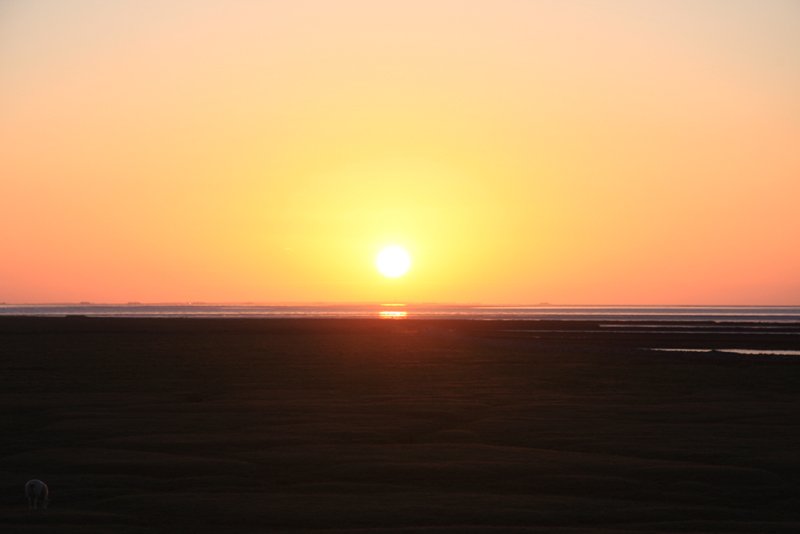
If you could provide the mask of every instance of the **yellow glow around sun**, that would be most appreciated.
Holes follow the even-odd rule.
[[[401,246],[396,245],[392,245],[384,248],[379,252],[376,258],[375,263],[378,270],[383,276],[390,278],[396,278],[402,276],[407,273],[411,265],[411,258],[407,250]]]

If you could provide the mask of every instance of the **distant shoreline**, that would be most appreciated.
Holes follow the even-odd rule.
[[[417,305],[388,304],[310,305],[297,306],[251,305],[135,305],[131,304],[119,305],[86,304],[74,305],[0,305],[0,316],[69,317],[191,318],[234,318],[295,319],[336,318],[365,319],[369,318],[402,319],[552,320],[649,321],[706,321],[729,322],[800,322],[800,306],[540,306]]]

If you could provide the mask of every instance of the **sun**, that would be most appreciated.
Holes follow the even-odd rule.
[[[402,276],[407,273],[411,266],[411,258],[407,250],[401,246],[397,245],[383,247],[377,255],[375,260],[375,264],[379,272],[384,276],[388,278],[397,278]]]

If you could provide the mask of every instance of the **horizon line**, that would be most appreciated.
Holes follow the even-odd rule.
[[[656,307],[719,308],[758,307],[787,308],[800,307],[800,303],[794,304],[566,304],[545,302],[531,303],[492,303],[470,302],[437,302],[433,301],[409,302],[391,302],[369,301],[346,302],[328,301],[165,301],[112,301],[108,302],[96,301],[9,302],[0,301],[0,306],[159,306],[258,306],[291,307],[297,306],[316,307],[332,306],[343,307],[374,306],[410,306],[455,307],[511,308],[558,307],[585,307],[652,308]]]

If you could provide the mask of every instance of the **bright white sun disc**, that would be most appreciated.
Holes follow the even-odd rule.
[[[405,274],[409,269],[411,265],[411,259],[409,254],[405,248],[397,245],[392,245],[384,248],[379,252],[376,258],[375,263],[378,270],[383,276],[390,278],[396,278]]]

